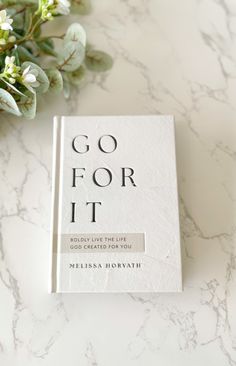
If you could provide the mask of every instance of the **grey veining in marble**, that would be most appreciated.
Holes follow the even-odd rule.
[[[48,97],[40,102],[40,113],[35,121],[25,121],[1,115],[0,132],[0,201],[1,207],[0,234],[0,366],[61,366],[67,364],[74,366],[139,366],[206,365],[211,363],[215,366],[236,365],[236,190],[236,0],[93,0],[94,12],[81,20],[87,29],[90,41],[113,55],[115,59],[113,70],[105,75],[90,76],[87,86],[80,92],[74,91],[68,104],[60,97]],[[151,113],[174,114],[176,119],[177,156],[181,222],[184,282],[184,292],[180,294],[67,295],[61,296],[47,294],[50,209],[52,142],[52,115],[69,113],[78,114],[144,114]]]

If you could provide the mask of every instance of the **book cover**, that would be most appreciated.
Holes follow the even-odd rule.
[[[52,235],[50,285],[50,292],[177,292],[182,290],[181,260],[178,203],[175,146],[174,121],[173,116],[66,116],[64,117],[55,117],[54,126]]]

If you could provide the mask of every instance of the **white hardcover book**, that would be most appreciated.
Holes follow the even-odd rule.
[[[172,116],[67,116],[65,117],[55,117],[54,126],[53,208],[52,213],[52,261],[50,281],[50,291],[71,293],[82,292],[178,292],[182,290],[182,279],[176,165],[175,148],[174,121]]]

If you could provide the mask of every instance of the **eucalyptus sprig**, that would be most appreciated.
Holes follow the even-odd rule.
[[[56,17],[69,15],[71,9],[81,15],[87,15],[91,10],[91,4],[89,0],[0,0],[0,111],[4,111],[31,119],[35,117],[37,101],[37,96],[49,91],[58,93],[64,90],[64,95],[68,98],[71,85],[82,87],[87,71],[103,72],[111,68],[113,63],[112,58],[107,54],[88,45],[85,29],[78,23],[71,24],[65,34],[44,36],[42,30],[44,24],[51,21]],[[53,39],[58,39],[61,44],[57,50]],[[49,67],[42,67],[43,61],[46,56]]]

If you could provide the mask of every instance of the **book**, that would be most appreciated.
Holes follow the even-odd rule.
[[[121,292],[182,292],[182,278],[177,183],[174,122],[173,116],[152,116],[69,116],[55,117],[54,130],[53,178],[50,292],[68,293]]]

